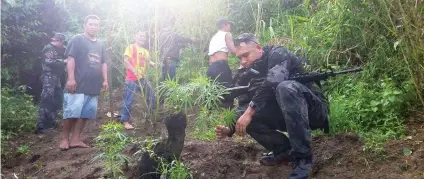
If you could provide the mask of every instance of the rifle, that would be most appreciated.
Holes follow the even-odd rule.
[[[330,72],[315,72],[299,73],[291,75],[288,79],[289,80],[294,80],[299,82],[300,83],[305,84],[311,82],[315,82],[327,80],[330,77],[342,74],[357,72],[363,71],[362,70],[362,68],[352,68],[354,69],[350,69],[339,71],[335,71],[331,70]],[[249,86],[239,86],[235,87],[225,89],[229,93],[224,95],[224,99],[232,99],[237,97],[248,92]]]
[[[362,68],[358,67],[358,68],[349,69],[335,72],[331,69],[330,70],[332,71],[328,72],[313,72],[301,73],[295,74],[290,76],[288,80],[294,80],[304,84],[306,83],[319,81],[323,81],[328,79],[328,77],[336,76],[337,75],[349,73],[358,72],[362,71]]]

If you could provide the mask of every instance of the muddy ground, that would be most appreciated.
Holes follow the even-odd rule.
[[[408,123],[408,131],[406,139],[389,142],[386,146],[385,154],[376,155],[363,152],[363,143],[356,134],[348,133],[331,136],[317,136],[313,138],[313,148],[315,159],[312,178],[322,179],[335,178],[368,178],[401,179],[424,178],[424,118],[420,117],[413,117]],[[53,131],[50,135],[40,136],[30,133],[22,134],[10,140],[5,151],[2,151],[1,166],[2,178],[13,179],[33,178],[44,179],[67,179],[100,178],[104,175],[103,163],[99,161],[92,162],[91,160],[98,152],[96,148],[72,149],[63,152],[58,149],[59,131]],[[264,151],[262,147],[254,142],[248,140],[228,139],[219,142],[215,141],[199,141],[187,137],[182,155],[182,161],[189,167],[194,178],[207,179],[234,179],[238,178],[253,179],[275,179],[288,178],[292,167],[285,165],[274,167],[261,166],[258,161]],[[155,121],[152,128],[149,122],[138,122],[135,130],[128,132],[128,135],[141,138],[148,135],[158,136],[163,134],[163,127],[162,120]],[[99,109],[99,119],[89,122],[84,130],[86,143],[94,145],[94,138],[98,135],[100,125],[110,120],[105,116],[106,107]],[[30,153],[26,154],[18,154],[17,149],[23,145],[28,145]],[[115,99],[114,108],[118,110],[123,100]],[[413,151],[410,156],[404,156],[403,147]],[[195,121],[191,118],[188,122],[192,124]],[[185,130],[190,133],[191,126]],[[126,153],[130,156],[134,151]],[[101,106],[108,106],[104,102]],[[142,116],[141,113],[134,116]],[[128,170],[134,170],[131,166]],[[136,105],[135,108],[141,107]]]

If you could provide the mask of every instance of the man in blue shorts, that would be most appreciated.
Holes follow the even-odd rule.
[[[66,49],[65,56],[67,56],[67,66],[68,78],[64,95],[63,112],[63,126],[62,137],[59,148],[63,150],[79,147],[84,148],[90,147],[82,141],[80,136],[87,120],[96,118],[98,98],[102,85],[105,91],[108,87],[106,56],[105,49],[102,43],[97,39],[97,35],[100,29],[100,19],[94,15],[89,15],[84,20],[84,33],[76,35],[69,41],[68,48]],[[72,131],[72,138],[69,140],[69,135]]]

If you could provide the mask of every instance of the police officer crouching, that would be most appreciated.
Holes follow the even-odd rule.
[[[302,72],[302,60],[281,46],[268,46],[262,47],[259,43],[256,37],[252,34],[245,33],[240,35],[235,41],[237,51],[237,55],[243,68],[239,69],[240,74],[236,74],[235,85],[249,85],[249,92],[238,98],[239,104],[237,108],[240,116],[235,125],[225,126],[216,126],[215,132],[218,139],[226,137],[231,137],[235,132],[242,137],[247,133],[266,149],[272,151],[273,155],[265,156],[259,162],[264,165],[277,165],[291,161],[293,169],[289,179],[300,179],[307,178],[312,167],[311,130],[324,128],[328,128],[328,103],[326,99],[323,95],[320,88],[313,82],[304,84],[294,81],[287,80],[289,75]],[[279,131],[287,131],[288,137]]]

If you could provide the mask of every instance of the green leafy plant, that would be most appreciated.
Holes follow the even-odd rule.
[[[222,97],[226,92],[224,87],[204,76],[197,76],[199,77],[192,78],[189,83],[183,84],[179,84],[177,80],[168,80],[162,83],[162,84],[159,88],[160,93],[164,98],[167,105],[173,110],[177,111],[181,111],[187,112],[187,110],[191,109],[195,106],[201,106],[210,109],[214,109],[218,108],[220,100],[222,99]]]
[[[129,158],[125,155],[121,153],[124,148],[131,142],[131,138],[127,137],[123,132],[124,129],[122,124],[112,121],[101,126],[101,131],[99,135],[95,139],[96,143],[96,147],[102,152],[95,156],[92,161],[100,159],[104,160],[105,164],[105,168],[107,172],[107,176],[113,178],[117,178],[122,176],[123,172],[121,168],[124,163],[128,162]]]
[[[164,162],[160,162],[160,165],[161,173],[163,176],[167,176],[167,178],[172,179],[192,179],[193,177],[190,172],[189,168],[188,168],[181,162],[177,160],[173,160],[172,162],[168,164],[164,164]]]
[[[18,148],[17,152],[20,154],[28,155],[30,153],[29,146],[25,144],[23,145],[22,145]]]
[[[5,131],[1,130],[1,148],[4,152],[4,150],[7,146],[8,141],[7,143],[7,141],[10,139],[11,135],[6,133]]]
[[[366,139],[366,144],[364,150],[381,151],[383,148],[382,144],[390,139],[395,139],[401,137],[404,132],[404,124],[400,118],[403,109],[401,105],[405,105],[402,97],[404,94],[403,89],[396,88],[392,79],[388,78],[372,84],[362,82],[358,82],[355,84],[346,85],[343,89],[330,95],[331,110],[330,122],[332,126],[333,132],[348,131],[356,131]]]
[[[214,130],[216,125],[225,125],[227,126],[231,124],[234,124],[236,119],[235,111],[228,109],[223,109],[209,110],[206,108],[202,108],[196,119],[196,121],[194,129],[191,135],[195,138],[201,140],[205,140],[207,141],[216,139],[215,132]]]
[[[2,136],[5,135],[5,137],[11,135],[17,134],[17,133],[30,131],[35,129],[35,124],[36,124],[38,108],[32,101],[32,97],[24,93],[26,88],[23,86],[17,89],[3,88],[1,90],[1,108],[2,114],[1,126]]]
[[[156,157],[155,153],[153,152],[153,148],[161,139],[162,138],[153,139],[155,138],[148,137],[144,140],[138,143],[140,144],[141,148],[142,149],[133,154],[136,155],[138,155],[142,153],[147,152],[149,153],[150,157]]]
[[[195,126],[194,129],[191,134],[194,138],[201,140],[214,140],[215,138],[214,127],[219,124],[220,120],[218,111],[211,111],[206,108],[202,108],[197,117],[196,118]]]
[[[141,148],[142,149],[138,151],[133,155],[137,156],[143,153],[147,152],[151,158],[155,159],[158,163],[158,172],[164,177],[171,179],[189,179],[193,178],[190,172],[189,168],[188,168],[181,162],[177,160],[179,159],[175,159],[170,163],[168,163],[166,159],[162,157],[155,154],[153,150],[154,146],[158,144],[158,143],[161,139],[146,138],[144,141],[140,142]]]

